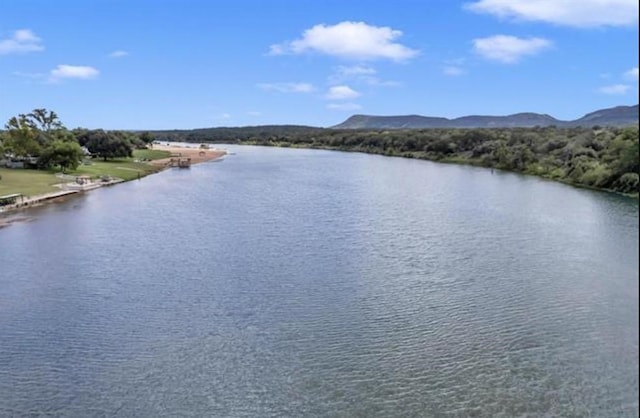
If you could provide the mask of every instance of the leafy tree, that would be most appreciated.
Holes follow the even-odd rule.
[[[57,140],[55,141],[43,151],[38,160],[38,166],[45,168],[59,166],[63,172],[67,169],[76,169],[78,166],[83,156],[83,151],[79,144],[75,142]]]
[[[34,128],[47,133],[52,132],[50,131],[64,128],[56,113],[43,108],[35,109],[30,113],[26,116]]]
[[[90,152],[100,157],[105,161],[108,159],[122,157],[131,157],[133,149],[131,143],[123,136],[101,130],[88,131],[88,138],[86,145]]]
[[[25,157],[29,155],[38,155],[41,150],[41,144],[37,141],[38,131],[33,126],[27,115],[21,114],[16,117],[11,117],[5,125],[8,137],[5,142],[5,147],[7,151],[12,152],[15,156]]]
[[[59,137],[64,137],[66,130],[55,112],[42,109],[35,109],[31,112],[27,114],[21,114],[16,117],[10,118],[5,126],[8,132],[9,138],[7,142],[7,148],[17,156],[25,156],[29,155],[34,156],[39,155],[43,148],[47,146],[51,141]]]
[[[147,145],[151,143],[155,140],[155,136],[150,133],[151,132],[146,131],[144,132],[143,132],[138,135],[140,140],[146,144],[148,144]]]
[[[627,128],[623,132],[620,139],[624,141],[621,146],[619,160],[615,167],[621,172],[634,172],[640,174],[640,151],[638,129]]]

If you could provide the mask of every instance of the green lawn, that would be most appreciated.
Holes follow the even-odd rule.
[[[75,170],[68,173],[72,175],[88,175],[92,177],[109,176],[130,180],[145,176],[158,171],[158,169],[148,164],[139,162],[135,162],[131,159],[115,159],[117,160],[99,161],[94,159],[90,165],[81,165]]]
[[[134,150],[132,158],[128,158],[104,161],[97,159],[92,160],[89,165],[81,165],[75,170],[66,173],[72,175],[88,175],[92,177],[110,176],[130,180],[145,176],[158,171],[158,169],[146,163],[135,161],[145,159],[150,160],[170,157],[170,153],[166,151],[154,150]],[[0,196],[16,193],[20,193],[30,196],[60,190],[52,185],[63,182],[54,175],[60,171],[56,170],[8,169],[0,167]]]
[[[172,154],[168,151],[148,149],[142,149],[138,150],[133,150],[133,158],[140,160],[152,160],[165,158],[169,158]]]
[[[29,196],[60,190],[52,186],[60,181],[52,172],[39,170],[13,169],[0,168],[0,196],[16,193],[20,193]]]

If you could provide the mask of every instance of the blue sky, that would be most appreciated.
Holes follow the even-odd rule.
[[[574,119],[599,108],[638,103],[638,0],[396,0],[392,1],[326,0],[107,0],[4,0],[0,16],[0,122],[4,123],[9,117],[41,107],[56,111],[67,127],[118,129],[156,129],[283,124],[333,126],[353,114],[388,115],[415,114],[453,118],[470,114],[503,115],[526,111],[546,113],[560,119]]]

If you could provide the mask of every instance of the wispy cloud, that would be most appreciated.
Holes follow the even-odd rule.
[[[325,96],[326,99],[331,100],[344,100],[353,99],[358,97],[362,94],[345,85],[340,85],[338,86],[333,86],[329,88],[329,90]]]
[[[364,84],[372,86],[388,87],[399,86],[401,83],[389,80],[384,80],[377,76],[377,70],[371,66],[359,64],[360,65],[348,66],[337,66],[332,74],[328,77],[329,84],[339,84],[349,81],[358,84]]]
[[[261,83],[256,86],[266,91],[273,91],[283,93],[311,93],[315,91],[315,89],[313,85],[309,83],[299,82],[288,82],[284,83]]]
[[[537,21],[560,25],[579,27],[622,26],[632,26],[638,24],[638,0],[632,0],[498,0],[482,0],[466,4],[464,8],[479,13],[490,14],[502,18],[530,21]]]
[[[442,69],[443,74],[447,76],[460,76],[466,74],[466,72],[463,68],[456,66],[448,65],[450,66],[444,66]]]
[[[54,82],[60,81],[64,79],[79,79],[86,80],[93,79],[97,78],[99,74],[99,70],[93,67],[89,66],[60,65],[59,65],[55,69],[51,70],[50,75],[49,81]]]
[[[12,73],[14,76],[31,79],[39,79],[45,77],[46,74],[42,73],[32,73],[16,71]]]
[[[535,55],[551,47],[553,43],[547,39],[534,37],[530,38],[519,38],[514,36],[502,35],[489,36],[491,37],[474,39],[473,42],[475,52],[487,59],[498,61],[504,63],[515,63],[525,56]]]
[[[612,95],[622,95],[626,94],[629,90],[631,86],[630,86],[626,84],[616,84],[612,85],[604,86],[598,89],[599,92],[603,94]]]
[[[639,78],[639,71],[638,67],[633,67],[633,68],[629,70],[624,73],[624,77],[629,80],[633,80],[637,82]]]
[[[353,76],[371,75],[376,74],[377,71],[372,67],[365,65],[356,65],[352,66],[340,66],[336,67],[336,73],[342,76],[348,77]]]
[[[307,52],[315,52],[345,59],[368,60],[386,59],[394,61],[406,61],[417,55],[419,52],[395,41],[402,36],[402,32],[388,27],[381,27],[369,25],[364,22],[343,21],[335,25],[328,25],[320,24],[304,31],[301,38],[291,41],[270,46],[270,55],[299,54]]]
[[[109,57],[114,58],[120,58],[128,56],[130,54],[126,51],[122,50],[118,50],[111,52],[109,55]]]
[[[247,114],[248,116],[257,117],[262,115],[262,112],[258,111],[248,111]]]
[[[331,103],[327,105],[328,109],[332,110],[347,111],[351,111],[358,110],[362,108],[363,107],[358,104],[354,103]]]
[[[10,38],[0,40],[0,55],[16,53],[23,53],[36,52],[44,50],[44,46],[42,44],[42,40],[32,31],[28,29],[22,29],[14,32]]]

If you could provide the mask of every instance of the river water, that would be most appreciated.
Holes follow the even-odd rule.
[[[234,154],[219,162],[168,171],[21,213],[33,219],[0,229],[0,416],[150,416],[290,417],[586,416],[603,417],[638,416],[638,202],[621,196],[578,189],[534,178],[484,169],[354,153],[230,146]]]

